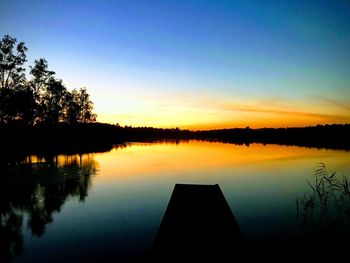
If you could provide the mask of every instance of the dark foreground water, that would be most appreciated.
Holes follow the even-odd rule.
[[[0,173],[0,260],[11,260],[15,262],[48,262],[93,261],[104,256],[120,260],[137,258],[147,254],[151,247],[172,192],[175,183],[208,184],[219,184],[246,239],[254,241],[289,239],[304,235],[305,230],[297,214],[296,199],[311,191],[307,181],[313,182],[314,178],[313,170],[319,162],[325,163],[329,171],[336,171],[339,176],[350,175],[350,152],[285,146],[253,144],[249,146],[206,142],[190,141],[177,143],[164,142],[160,143],[132,143],[116,147],[108,152],[77,155],[41,156],[29,156],[21,161],[3,163]]]

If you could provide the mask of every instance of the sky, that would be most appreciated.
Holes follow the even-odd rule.
[[[131,0],[125,1],[57,0],[53,1],[23,0],[0,0],[0,37],[8,34],[26,43],[28,49],[26,66],[32,65],[35,59],[46,58],[50,67],[69,89],[86,87],[91,96],[98,121],[121,125],[167,127],[178,127],[186,129],[209,129],[250,126],[254,128],[267,127],[306,126],[319,124],[350,123],[350,2],[346,0],[272,1],[245,0],[207,1],[180,0],[154,1]]]

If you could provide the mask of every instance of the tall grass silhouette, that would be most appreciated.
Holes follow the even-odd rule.
[[[313,174],[314,178],[314,182],[307,181],[310,188],[310,192],[304,194],[303,198],[298,198],[296,203],[297,207],[297,216],[303,228],[305,234],[310,238],[324,238],[335,237],[339,240],[344,239],[349,239],[350,229],[350,198],[349,183],[346,176],[339,177],[336,172],[329,172],[324,163],[319,163],[315,168]]]

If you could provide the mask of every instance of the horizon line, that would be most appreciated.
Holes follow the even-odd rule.
[[[340,125],[344,126],[346,125],[350,125],[350,121],[349,123],[329,123],[310,125],[290,126],[267,127],[251,127],[248,125],[244,127],[237,127],[239,126],[234,127],[220,128],[199,129],[180,128],[179,126],[166,127],[152,126],[143,126],[123,125],[118,124],[120,123],[111,124],[113,123],[104,122],[100,122],[96,121],[95,123],[101,124],[105,124],[109,125],[118,126],[122,128],[130,127],[131,128],[144,128],[165,129],[177,129],[185,131],[207,131],[218,130],[239,129],[250,129],[254,130],[265,129],[283,129],[304,128],[309,128],[321,126],[333,126]]]

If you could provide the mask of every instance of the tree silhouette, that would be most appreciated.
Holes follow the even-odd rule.
[[[49,97],[44,95],[47,88],[48,83],[54,79],[55,72],[48,70],[48,63],[45,59],[41,58],[34,61],[34,66],[30,66],[30,74],[32,78],[28,83],[29,87],[33,94],[34,102],[35,106],[34,107],[34,118],[33,123],[39,123],[45,121],[45,117],[43,114],[47,113],[47,107],[45,107],[45,103],[42,99]]]
[[[43,95],[40,105],[42,109],[42,123],[56,125],[60,122],[64,122],[64,112],[66,104],[65,100],[67,91],[66,87],[63,85],[62,80],[58,80],[51,78],[47,84],[46,91]]]
[[[54,126],[64,122],[72,124],[91,122],[96,122],[96,114],[92,113],[93,105],[85,87],[78,91],[75,89],[70,93],[63,84],[63,81],[55,78],[55,72],[48,69],[48,62],[43,58],[34,61],[34,65],[30,67],[30,72],[31,78],[28,82],[25,75],[25,70],[23,66],[26,61],[26,53],[27,49],[23,41],[16,45],[17,40],[6,34],[0,42],[0,124],[9,124],[18,123],[30,126],[38,124],[52,125]]]
[[[24,92],[25,81],[25,77],[23,65],[26,61],[26,53],[27,49],[24,44],[24,42],[21,42],[16,46],[17,39],[13,38],[6,34],[0,42],[0,123],[6,122],[7,123],[15,120],[20,109],[16,107],[18,99],[23,98]]]
[[[34,95],[32,91],[28,85],[23,85],[25,86],[20,86],[15,92],[13,98],[13,106],[15,114],[17,121],[19,121],[26,125],[33,125],[35,119],[37,106]]]
[[[38,99],[44,91],[46,86],[50,80],[51,79],[52,79],[55,74],[55,72],[51,71],[48,70],[48,63],[45,59],[41,58],[39,59],[34,61],[34,66],[30,66],[30,74],[32,75],[32,79],[29,83],[33,91],[35,98]]]
[[[87,92],[86,88],[82,88],[78,91],[75,89],[71,92],[67,94],[66,98],[67,104],[67,120],[70,124],[83,123],[95,122],[96,120],[96,114],[92,114],[93,104],[90,100],[90,96]]]
[[[26,60],[26,53],[27,49],[25,46],[24,42],[20,42],[16,47],[15,51],[13,50],[17,41],[16,38],[13,38],[6,34],[0,42],[0,88],[14,89],[25,81],[25,77],[24,72],[26,70],[22,67]]]

